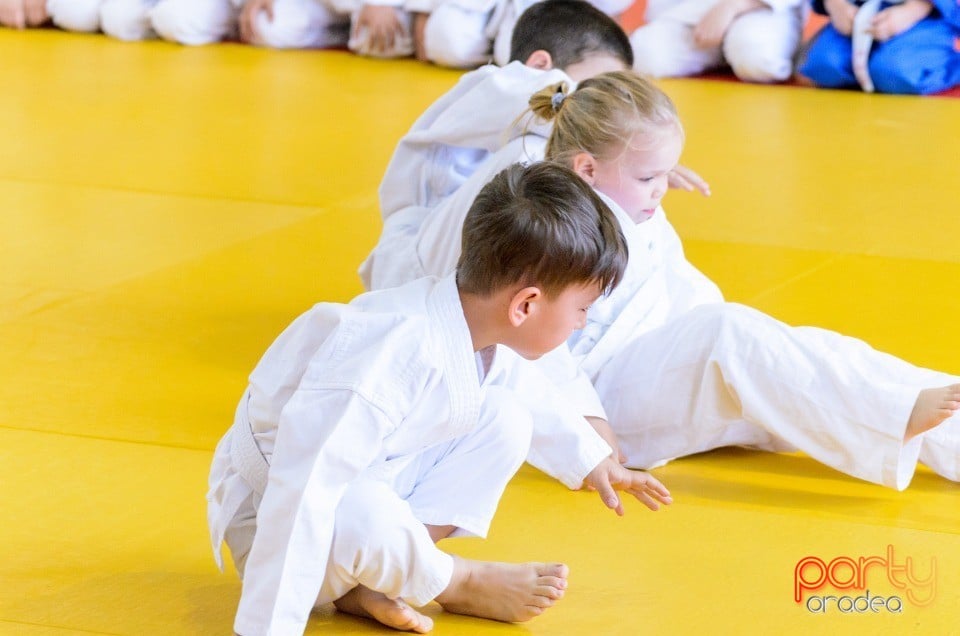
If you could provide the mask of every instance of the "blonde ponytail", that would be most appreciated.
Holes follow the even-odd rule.
[[[564,82],[543,89],[532,96],[529,102],[531,113],[542,120],[553,123],[546,150],[546,158],[566,165],[577,153],[586,152],[600,159],[611,159],[619,155],[638,136],[655,134],[669,127],[683,132],[673,101],[647,78],[631,70],[605,73],[583,81],[572,93]]]

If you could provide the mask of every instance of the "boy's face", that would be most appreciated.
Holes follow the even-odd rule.
[[[617,71],[627,70],[628,68],[621,59],[612,55],[605,53],[595,53],[578,62],[570,64],[563,70],[571,79],[578,83],[584,80],[603,73]]]
[[[600,295],[601,291],[599,284],[595,282],[585,284],[568,286],[563,292],[551,298],[544,296],[539,297],[526,320],[519,326],[514,343],[508,345],[527,360],[534,360],[564,344],[574,330],[585,327],[588,309]]]
[[[668,173],[677,166],[682,149],[682,137],[678,129],[672,128],[661,134],[634,139],[620,155],[610,160],[597,160],[592,187],[610,198],[619,205],[635,223],[641,223],[650,219],[668,190]]]

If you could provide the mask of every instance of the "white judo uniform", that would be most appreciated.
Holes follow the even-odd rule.
[[[253,371],[233,425],[217,446],[210,475],[208,518],[217,563],[225,541],[244,582],[234,630],[244,635],[302,633],[313,605],[333,601],[360,584],[416,606],[426,604],[448,586],[452,572],[452,558],[436,548],[423,524],[457,526],[456,534],[485,535],[505,485],[528,454],[532,434],[541,437],[537,459],[542,468],[573,487],[611,451],[581,418],[560,407],[565,399],[533,367],[510,350],[498,346],[475,355],[453,277],[418,280],[400,288],[362,295],[348,305],[320,304],[298,318],[276,340]],[[586,466],[569,457],[587,458]]]
[[[658,77],[673,77],[695,75],[728,64],[741,80],[756,82],[772,82],[787,80],[793,72],[793,59],[801,42],[803,22],[808,11],[805,0],[763,0],[768,7],[743,14],[734,19],[725,35],[721,46],[701,48],[694,41],[692,28],[721,0],[650,0],[646,12],[646,23],[631,34],[630,39],[634,53],[636,70]]]
[[[586,326],[569,340],[571,358],[556,353],[542,360],[540,367],[562,364],[557,378],[589,378],[632,468],[651,468],[677,457],[729,445],[744,445],[771,450],[801,450],[827,465],[860,478],[899,489],[907,487],[919,460],[949,479],[960,481],[960,415],[905,446],[902,441],[909,415],[920,389],[960,382],[957,377],[920,368],[872,349],[861,341],[816,328],[788,326],[750,308],[724,301],[718,288],[686,260],[679,237],[660,208],[650,221],[637,225],[616,204],[604,197],[616,214],[629,244],[630,258],[624,279],[612,294],[593,303]],[[491,177],[511,163],[542,159],[547,126],[511,126],[538,85],[552,85],[562,73],[536,71],[515,63],[498,71],[478,69],[429,109],[400,144],[388,168],[380,193],[385,222],[380,241],[360,270],[367,287],[401,284],[406,277],[442,274],[453,270],[460,252],[460,228],[473,197]],[[487,144],[472,155],[467,151],[475,133]],[[467,157],[479,160],[467,177]],[[466,113],[482,114],[476,127]],[[495,136],[497,112],[503,134]],[[459,165],[449,163],[450,156],[462,157]],[[509,97],[510,90],[524,90],[525,94]],[[580,389],[580,404],[589,403]],[[490,148],[499,139],[500,149]]]
[[[136,40],[159,36],[165,39],[191,45],[200,45],[214,43],[237,35],[239,14],[246,0],[103,0],[102,27],[107,34],[126,40]],[[263,11],[254,19],[258,38],[253,44],[275,48],[330,48],[346,46],[355,53],[371,55],[367,34],[362,29],[351,38],[351,26],[364,3],[359,0],[274,0],[272,20]],[[406,30],[404,36],[397,38],[389,51],[375,53],[384,57],[400,57],[412,55],[411,19],[398,0],[378,0],[370,4],[396,7],[400,19]]]
[[[100,15],[102,0],[47,0],[47,11],[53,23],[62,29],[79,32],[97,32],[100,28]]]
[[[429,13],[424,36],[424,46],[427,58],[436,64],[458,68],[472,68],[491,61],[503,66],[509,62],[512,34],[517,21],[524,10],[539,0],[408,0],[407,10]],[[609,15],[616,16],[632,5],[634,0],[590,0],[592,4]]]

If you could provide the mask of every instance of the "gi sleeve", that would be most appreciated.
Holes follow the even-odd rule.
[[[348,389],[301,389],[295,392],[282,411],[266,489],[257,516],[257,531],[246,566],[241,597],[234,625],[235,632],[244,636],[299,634],[303,632],[324,578],[333,537],[335,512],[347,484],[375,459],[382,446],[382,440],[394,427],[389,418],[366,399]]]
[[[676,317],[699,305],[722,302],[724,297],[718,286],[686,259],[681,240],[665,216],[659,239],[663,247],[663,265],[666,269],[665,276],[670,303],[670,315]]]
[[[533,421],[533,433],[527,459],[529,463],[573,489],[579,488],[587,474],[595,468],[612,450],[567,398],[539,368],[526,361],[519,361],[514,367],[507,383],[531,414]]]

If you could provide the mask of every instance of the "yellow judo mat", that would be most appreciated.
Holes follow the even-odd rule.
[[[394,145],[419,114],[456,81],[460,74],[407,61],[376,61],[338,52],[275,52],[233,45],[187,48],[158,42],[133,44],[52,31],[0,32],[0,587],[0,634],[229,634],[241,586],[234,572],[218,573],[211,556],[205,520],[205,482],[213,447],[230,423],[247,375],[269,343],[293,318],[319,300],[347,300],[362,289],[354,271],[379,235],[376,189]],[[453,552],[489,560],[568,562],[571,572],[567,598],[532,623],[510,625],[446,614],[434,605],[435,634],[633,635],[638,634],[960,634],[960,487],[922,468],[903,494],[849,478],[804,457],[727,449],[673,462],[653,472],[674,492],[675,505],[656,514],[631,501],[624,519],[604,510],[595,494],[573,492],[526,466],[510,484],[487,540],[457,538],[440,544]],[[713,197],[673,192],[664,205],[692,260],[733,299],[790,322],[836,329],[919,364],[960,375],[960,100],[887,96],[699,80],[661,81],[678,105],[689,139],[683,161],[711,181]],[[313,615],[308,634],[389,634],[370,621],[330,612]]]

